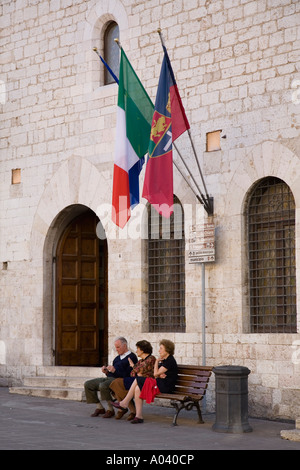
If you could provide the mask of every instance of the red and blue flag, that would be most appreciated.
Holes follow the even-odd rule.
[[[143,195],[158,212],[165,217],[170,217],[173,211],[173,168],[172,143],[185,131],[190,128],[179,93],[174,75],[166,49],[163,45],[164,55],[159,81],[151,129],[149,148],[149,155],[146,167],[145,177],[143,191]]]

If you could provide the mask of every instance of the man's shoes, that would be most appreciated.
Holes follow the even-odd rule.
[[[121,419],[127,412],[127,410],[119,410],[115,418],[116,419]]]
[[[143,421],[145,420],[135,417],[131,422],[131,424],[137,424],[145,422]]]
[[[97,417],[102,414],[105,414],[105,410],[104,408],[100,409],[98,408],[93,412],[95,413],[91,414],[91,417]]]
[[[135,417],[135,413],[130,413],[127,419],[127,421],[132,421]]]
[[[105,414],[104,413],[103,418],[110,418],[114,416],[115,414],[115,412],[110,410],[107,410]]]

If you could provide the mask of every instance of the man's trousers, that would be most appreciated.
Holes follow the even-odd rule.
[[[98,391],[100,391],[100,396],[102,400],[109,402],[111,401],[111,396],[109,386],[111,382],[116,379],[113,377],[103,377],[89,380],[84,383],[87,404],[94,403],[99,403],[100,401],[98,397]]]

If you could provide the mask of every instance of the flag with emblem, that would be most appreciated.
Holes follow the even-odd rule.
[[[151,130],[149,148],[149,157],[147,162],[142,196],[147,199],[163,217],[170,217],[173,211],[173,168],[172,143],[186,130],[190,128],[179,93],[169,58],[165,46],[163,46],[164,52],[164,56],[159,81]]]
[[[144,157],[148,150],[149,140],[154,106],[127,58],[122,48],[121,51],[118,96],[115,155],[113,181],[112,210],[112,219],[115,224],[123,228],[131,216],[131,209],[139,203],[139,175],[144,162]]]

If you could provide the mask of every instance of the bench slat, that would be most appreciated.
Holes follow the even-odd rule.
[[[206,387],[202,388],[186,387],[179,387],[175,389],[176,394],[177,393],[189,395],[192,393],[193,394],[202,395],[205,393]]]
[[[175,399],[180,400],[184,400],[186,397],[186,395],[178,394],[175,392],[173,393],[168,394],[166,393],[161,393],[157,395],[156,394],[156,398],[161,398],[173,400]]]
[[[178,364],[178,369],[194,370],[199,371],[212,371],[213,367],[211,366],[200,366],[194,365]]]
[[[184,380],[188,382],[194,381],[197,382],[204,382],[209,381],[210,377],[211,376],[194,376],[182,375],[178,375],[178,379],[176,380]]]
[[[180,384],[177,384],[175,388],[176,391],[180,389],[182,393],[185,393],[191,389],[198,390],[204,390],[207,388],[208,384],[194,384],[192,383],[188,385],[188,386]]]
[[[208,385],[208,381],[191,381],[179,380],[176,382],[176,386],[180,386],[185,388],[194,387],[202,388],[206,386],[207,383]]]
[[[180,384],[184,384],[187,386],[191,384],[191,383],[200,384],[198,385],[204,384],[209,382],[209,377],[201,378],[203,377],[192,377],[182,376],[178,376],[177,382],[175,383]]]
[[[200,371],[196,369],[192,370],[191,369],[187,370],[186,370],[179,368],[178,369],[178,374],[180,375],[197,376],[201,376],[208,377],[212,374],[211,373],[210,371]]]
[[[203,399],[203,395],[200,396],[196,394],[180,394],[175,392],[173,393],[168,394],[166,393],[161,393],[157,395],[156,394],[156,398],[160,398],[173,400],[184,401],[191,399],[193,399],[199,401]]]
[[[196,387],[192,386],[186,387],[177,386],[175,389],[175,392],[178,393],[186,393],[184,394],[192,393],[196,393],[201,394],[203,390],[204,391],[205,391],[207,387],[206,386]],[[192,391],[194,392],[191,392]]]

